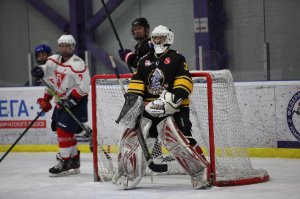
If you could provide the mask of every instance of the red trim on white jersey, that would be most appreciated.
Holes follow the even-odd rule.
[[[86,71],[87,67],[85,64],[85,68],[83,70],[79,71],[74,70],[72,66],[70,65],[64,65],[63,63],[59,63],[59,62],[51,58],[46,59],[49,60],[51,60],[52,61],[58,65],[64,67],[68,67],[73,71],[71,72],[78,73],[82,73]]]
[[[79,100],[83,97],[89,94],[84,92],[78,87],[77,87],[73,89],[71,93],[72,96],[78,100]]]

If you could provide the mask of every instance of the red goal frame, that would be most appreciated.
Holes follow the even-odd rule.
[[[206,78],[207,84],[208,116],[209,135],[210,159],[210,166],[212,177],[214,187],[215,186],[233,186],[251,184],[264,182],[269,180],[269,174],[261,177],[253,177],[245,179],[240,179],[224,181],[217,181],[216,175],[214,175],[216,172],[215,151],[214,136],[213,101],[213,80],[211,74],[208,72],[193,72],[191,77],[202,77]],[[114,74],[101,74],[93,76],[91,83],[92,108],[92,118],[93,140],[93,157],[94,177],[94,181],[98,181],[100,180],[98,172],[98,152],[97,131],[98,133],[97,123],[96,96],[96,83],[97,79],[117,79],[117,76]],[[131,78],[133,74],[121,74],[119,78]]]

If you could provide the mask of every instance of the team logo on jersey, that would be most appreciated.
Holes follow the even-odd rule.
[[[150,60],[145,60],[145,65],[146,67],[151,65],[152,64]]]
[[[56,80],[58,88],[60,88],[61,84],[63,81],[66,75],[67,74],[61,73],[60,73],[57,71],[55,71],[56,78],[57,82]]]
[[[287,120],[288,126],[291,132],[299,142],[300,140],[300,132],[299,134],[300,126],[300,91],[298,91],[291,99],[288,104],[287,111]]]
[[[171,63],[171,59],[168,57],[164,60],[164,64],[170,64]]]
[[[164,73],[158,68],[156,68],[149,76],[149,80],[148,78],[149,83],[147,87],[148,92],[153,95],[159,95],[166,87],[167,89],[167,84],[164,84],[165,76],[164,78]]]

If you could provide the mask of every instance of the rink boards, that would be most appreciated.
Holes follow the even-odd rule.
[[[235,83],[238,102],[243,114],[242,116],[245,127],[244,133],[246,138],[246,142],[251,156],[260,157],[299,157],[300,141],[300,115],[297,115],[296,111],[300,102],[300,81],[271,81],[269,82],[239,82]],[[34,119],[40,110],[38,105],[36,99],[43,96],[44,87],[11,87],[9,88],[0,88],[0,151],[6,151],[7,149],[25,129],[28,124]],[[57,142],[55,133],[51,131],[50,125],[52,110],[50,112],[40,117],[35,124],[20,141],[18,145],[15,147],[15,151],[57,151]],[[80,147],[85,151],[89,151],[88,143],[82,142]],[[91,125],[91,100],[89,97],[89,120],[88,124]],[[110,135],[120,137],[120,132],[115,132]]]

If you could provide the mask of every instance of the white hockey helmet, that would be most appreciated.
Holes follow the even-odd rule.
[[[62,43],[72,44],[74,50],[76,42],[73,36],[69,34],[70,35],[62,35],[58,40],[58,45]]]
[[[170,45],[173,44],[174,40],[174,33],[167,27],[162,25],[158,25],[160,26],[155,27],[152,32],[151,35],[151,40],[154,45],[155,52],[159,54],[162,53],[169,48]],[[154,38],[158,36],[162,36],[165,37],[165,40],[161,42],[157,43]]]

